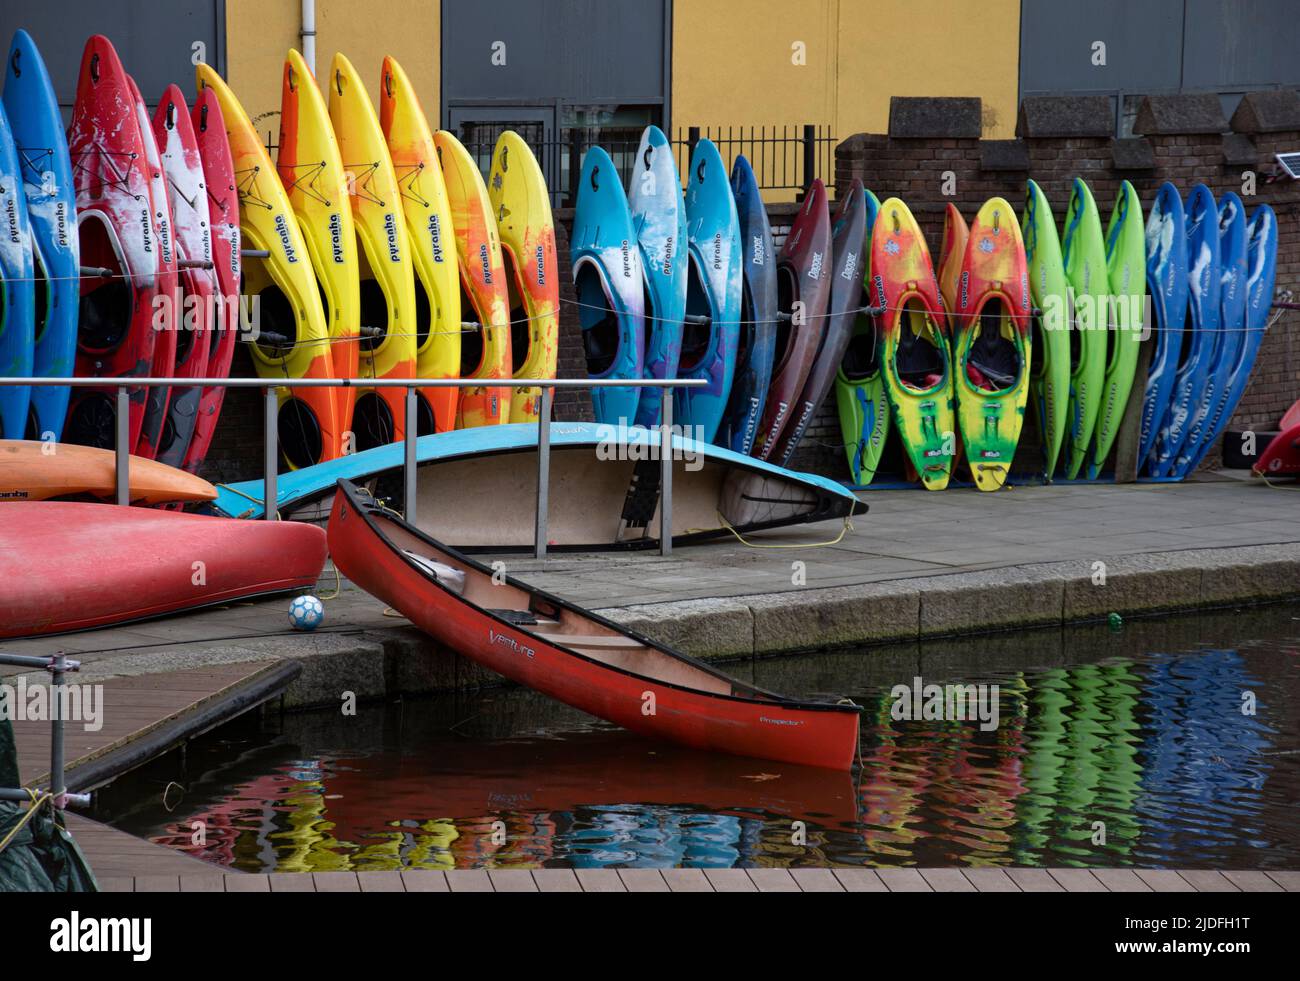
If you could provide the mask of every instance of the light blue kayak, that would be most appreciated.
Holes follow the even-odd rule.
[[[76,349],[79,295],[79,242],[76,228],[75,199],[70,159],[61,113],[48,73],[32,38],[22,29],[16,31],[7,62],[2,104],[11,124],[23,181],[32,239],[33,269],[41,287],[36,295],[44,300],[34,312],[34,347],[32,375],[44,377],[67,377],[73,374]],[[29,437],[61,439],[71,389],[39,386],[30,393]]]
[[[1172,476],[1182,445],[1186,441],[1210,371],[1221,314],[1220,304],[1221,280],[1218,211],[1212,192],[1203,183],[1193,189],[1185,209],[1189,276],[1188,318],[1182,337],[1182,344],[1169,407],[1156,440],[1151,468],[1152,475],[1160,478]]]
[[[1164,182],[1148,215],[1146,227],[1147,275],[1153,310],[1154,347],[1146,381],[1140,431],[1139,466],[1145,468],[1150,457],[1173,390],[1181,342],[1187,315],[1188,287],[1187,243],[1184,208],[1180,193],[1173,183]]]
[[[1262,204],[1255,209],[1248,224],[1242,341],[1235,363],[1228,375],[1217,420],[1189,469],[1194,470],[1226,429],[1246,388],[1267,328],[1274,293],[1278,242],[1277,217],[1268,205]]]
[[[1237,194],[1227,191],[1220,200],[1218,210],[1221,279],[1219,327],[1210,368],[1191,428],[1175,463],[1174,477],[1185,478],[1212,443],[1225,407],[1229,376],[1237,366],[1244,342],[1244,323],[1246,304],[1247,254],[1247,219],[1244,205]]]
[[[603,379],[638,379],[643,376],[645,291],[640,254],[622,182],[612,161],[601,147],[587,150],[582,170],[571,239],[572,271],[589,377]],[[604,387],[591,390],[594,413],[597,422],[633,425],[641,393],[640,388]]]
[[[651,125],[644,131],[629,180],[628,203],[639,248],[646,287],[644,378],[675,378],[681,351],[682,321],[686,307],[687,261],[684,251],[687,243],[686,210],[671,143],[659,128]],[[662,409],[662,389],[642,388],[634,423],[648,427],[658,424]]]
[[[418,525],[436,537],[459,546],[505,550],[532,546],[536,504],[537,424],[524,423],[452,431],[420,437],[416,443],[419,472]],[[548,537],[552,547],[591,549],[632,547],[656,543],[658,488],[649,478],[658,470],[657,449],[660,434],[640,427],[552,422]],[[852,493],[828,478],[790,471],[717,446],[673,434],[673,538],[679,543],[835,518],[867,510]],[[375,484],[375,494],[400,504],[404,445],[399,441],[278,476],[276,506],[281,518],[325,521],[338,479]],[[220,486],[211,510],[230,517],[259,518],[263,512],[261,479]]]
[[[679,377],[708,380],[706,386],[675,391],[675,423],[698,428],[693,431],[708,443],[716,440],[733,382],[738,342],[742,291],[742,251],[737,210],[727,172],[715,145],[707,138],[698,142],[691,160],[686,200],[690,263]]]
[[[33,370],[34,308],[35,291],[31,236],[17,150],[5,110],[0,106],[0,377],[31,377]],[[31,387],[2,386],[0,390],[0,436],[10,439],[23,439],[27,428]]]

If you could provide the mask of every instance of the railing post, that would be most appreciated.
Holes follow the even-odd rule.
[[[51,761],[50,768],[51,790],[56,808],[62,807],[62,798],[66,792],[64,766],[65,751],[64,734],[64,720],[61,710],[66,664],[66,654],[61,651],[53,655],[51,665],[53,688],[50,704],[51,718],[53,723],[51,735]]]
[[[690,166],[690,160],[693,158],[696,147],[701,137],[701,128],[698,126],[690,126],[688,129],[687,152],[687,162],[686,166],[688,171]]]
[[[806,124],[803,128],[803,181],[802,186],[805,192],[809,190],[816,175],[816,129],[814,125]]]
[[[278,515],[277,500],[278,453],[278,394],[276,388],[267,385],[265,390],[264,407],[264,520],[276,520]]]
[[[538,559],[545,558],[547,553],[548,536],[549,481],[550,471],[550,419],[552,408],[553,390],[549,388],[542,388],[538,424],[538,470],[534,557]]]
[[[568,192],[569,196],[568,207],[576,207],[581,175],[583,134],[581,126],[575,126],[570,129],[570,138],[568,151],[569,155]]]
[[[129,423],[130,407],[129,392],[125,386],[117,386],[115,400],[115,500],[118,505],[126,506],[130,504],[129,474],[129,460],[131,449],[129,442],[130,427]]]
[[[672,387],[665,386],[662,391],[660,458],[661,477],[660,526],[660,556],[669,556],[672,550],[672,476],[673,466],[672,451],[673,391]]]
[[[417,488],[416,481],[418,425],[417,410],[417,388],[411,387],[406,390],[405,411],[404,469],[403,473],[404,487],[404,518],[410,525],[417,524]]]

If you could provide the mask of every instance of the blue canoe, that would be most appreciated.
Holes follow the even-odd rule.
[[[0,226],[0,328],[0,377],[30,377],[33,371],[34,309],[35,288],[31,236],[17,150],[5,110],[0,106]],[[0,438],[23,439],[27,429],[31,387],[0,386]]]
[[[679,377],[706,379],[708,384],[702,387],[675,391],[676,423],[690,425],[705,442],[715,441],[732,387],[739,334],[742,287],[742,257],[738,215],[728,176],[716,147],[708,138],[698,142],[691,160],[688,186],[685,195],[689,241],[689,261],[686,321],[684,325]]]
[[[532,548],[536,509],[537,426],[528,422],[427,435],[418,439],[418,524],[424,530],[460,547],[483,550]],[[637,548],[658,543],[658,433],[638,427],[552,422],[548,538],[553,549]],[[852,493],[828,478],[795,472],[674,434],[673,540],[680,544],[721,536],[844,517],[867,510]],[[277,483],[277,510],[284,519],[326,521],[338,478],[371,485],[376,496],[400,503],[404,443],[389,444],[281,475]],[[225,516],[255,518],[263,515],[262,480],[220,486],[210,509]]]
[[[686,306],[687,263],[684,252],[687,241],[685,205],[672,146],[660,128],[651,125],[644,131],[629,180],[628,203],[637,240],[646,287],[644,378],[676,378],[681,349],[682,322]],[[662,392],[658,389],[642,389],[634,423],[650,427],[659,423],[662,406]]]
[[[1220,305],[1221,279],[1218,213],[1212,192],[1203,183],[1193,189],[1186,206],[1187,247],[1189,276],[1189,296],[1188,313],[1169,407],[1157,437],[1151,470],[1153,477],[1172,477],[1179,453],[1187,438],[1211,368],[1221,314]]]
[[[76,349],[79,294],[79,252],[71,165],[61,112],[47,70],[32,38],[22,29],[15,33],[7,64],[2,103],[11,125],[23,181],[32,239],[33,267],[37,279],[42,281],[44,302],[34,313],[34,348],[32,374],[43,377],[67,377],[73,374]],[[31,391],[29,437],[61,439],[70,396],[70,388],[39,387]]]
[[[1219,422],[1225,407],[1229,376],[1237,366],[1244,342],[1244,323],[1246,304],[1247,254],[1247,219],[1244,205],[1237,194],[1226,191],[1218,204],[1221,279],[1219,328],[1209,374],[1187,438],[1178,455],[1173,472],[1176,477],[1185,478],[1208,450],[1219,429]]]
[[[588,149],[582,169],[571,242],[572,271],[589,377],[635,380],[642,377],[644,361],[644,315],[645,291],[640,255],[624,189],[613,162],[601,147]],[[631,425],[635,419],[641,392],[639,388],[605,387],[592,389],[593,413],[598,422]]]
[[[1153,313],[1154,347],[1146,381],[1140,431],[1139,466],[1145,466],[1150,457],[1173,390],[1181,341],[1187,313],[1188,291],[1187,243],[1184,209],[1180,193],[1172,183],[1166,182],[1160,188],[1148,216],[1146,227],[1147,276],[1152,301]]]
[[[1255,210],[1248,225],[1242,341],[1235,363],[1228,375],[1221,401],[1217,421],[1204,442],[1190,469],[1194,470],[1226,429],[1246,388],[1267,328],[1275,285],[1278,233],[1276,216],[1268,205],[1260,205]]]
[[[733,163],[731,185],[738,214],[743,256],[741,320],[732,389],[716,442],[742,454],[751,454],[761,419],[772,374],[778,324],[778,293],[775,250],[770,223],[752,167],[742,154]]]

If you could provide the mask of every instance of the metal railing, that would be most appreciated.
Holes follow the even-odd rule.
[[[406,390],[404,410],[405,432],[417,433],[418,388],[541,388],[542,394],[538,425],[538,475],[534,554],[538,558],[546,557],[550,472],[550,427],[554,388],[659,388],[663,390],[660,430],[660,554],[672,554],[672,462],[673,388],[705,387],[707,379],[393,379],[321,378],[279,379],[249,378],[168,378],[115,376],[62,378],[0,378],[0,386],[116,388],[115,431],[115,502],[129,506],[130,390],[154,387],[215,387],[264,389],[264,520],[279,520],[276,505],[279,455],[278,438],[278,388],[398,388]],[[405,520],[417,524],[417,437],[404,439],[403,479]]]
[[[0,664],[32,668],[49,671],[53,679],[53,693],[50,701],[51,749],[49,801],[55,809],[64,809],[70,805],[85,807],[90,805],[90,795],[69,793],[66,787],[64,725],[61,694],[64,689],[64,677],[66,672],[78,671],[81,665],[79,661],[68,659],[63,652],[48,656],[15,655],[0,653]],[[34,796],[29,789],[0,787],[0,801],[32,802],[34,806],[43,803],[44,795],[38,793]]]

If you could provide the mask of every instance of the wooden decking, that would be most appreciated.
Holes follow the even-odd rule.
[[[582,869],[331,872],[321,873],[226,874],[213,866],[198,875],[182,872],[131,876],[99,875],[101,889],[122,892],[517,892],[1122,892],[1300,892],[1300,871],[1192,871],[1104,869],[814,869]]]

